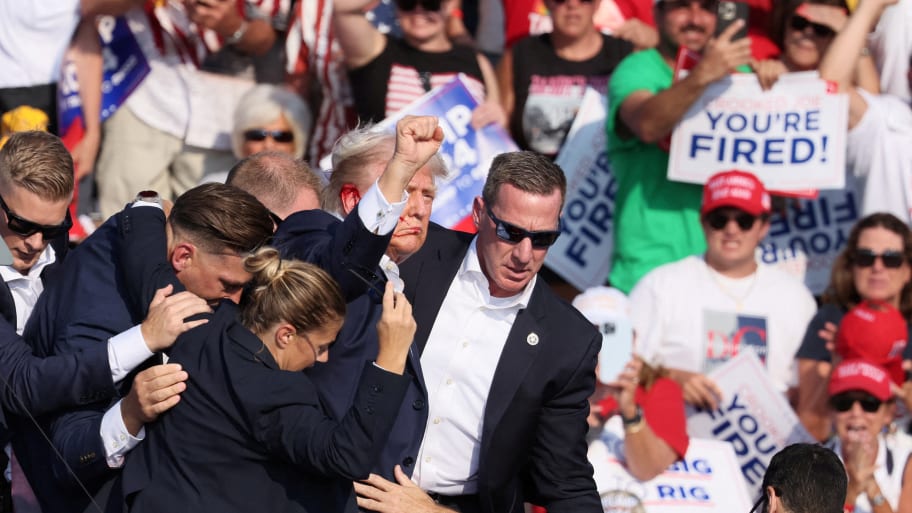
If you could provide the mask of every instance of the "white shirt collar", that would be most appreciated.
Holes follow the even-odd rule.
[[[40,279],[41,273],[46,266],[53,264],[56,260],[56,253],[52,246],[49,244],[41,254],[36,262],[29,271],[28,275],[24,275],[11,266],[0,266],[0,276],[6,284],[7,283],[17,280],[35,280]]]
[[[487,307],[495,309],[518,307],[522,309],[527,307],[537,280],[537,274],[531,279],[522,292],[513,296],[502,298],[490,296],[489,282],[482,269],[478,256],[476,235],[472,240],[458,272],[458,278],[474,284],[480,296],[484,301]]]

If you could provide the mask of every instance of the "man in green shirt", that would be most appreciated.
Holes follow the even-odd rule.
[[[715,39],[717,0],[656,0],[654,10],[661,41],[657,47],[632,54],[623,60],[613,73],[609,86],[609,111],[607,126],[610,159],[618,184],[614,225],[614,250],[610,283],[627,294],[644,274],[658,266],[706,250],[700,223],[701,186],[669,181],[666,177],[668,161],[668,139],[674,127],[709,85],[751,60],[749,39],[732,40],[732,36],[744,23],[738,20]],[[686,77],[673,83],[674,62],[680,47],[702,54],[702,58]]]

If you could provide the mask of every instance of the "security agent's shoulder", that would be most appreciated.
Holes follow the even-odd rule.
[[[530,300],[529,309],[545,313],[545,321],[554,329],[565,335],[573,335],[566,337],[567,343],[589,344],[594,340],[601,341],[601,335],[592,323],[567,301],[557,295],[545,281],[539,276],[536,282],[535,289]]]
[[[342,222],[339,218],[325,211],[317,209],[296,212],[288,216],[279,226],[276,231],[274,239],[277,242],[286,240],[300,234],[320,230],[326,230]]]

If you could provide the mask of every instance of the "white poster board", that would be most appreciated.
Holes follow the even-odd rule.
[[[744,351],[708,374],[725,394],[717,410],[711,411],[689,409],[687,429],[690,436],[713,439],[731,444],[747,488],[752,495],[758,491],[767,467],[774,454],[791,443],[814,441],[805,430],[783,395],[775,389],[769,378],[766,370],[752,351]]]
[[[719,171],[737,169],[754,172],[769,190],[800,191],[811,189],[838,189],[844,187],[848,106],[848,95],[830,93],[830,86],[814,72],[783,74],[770,91],[762,91],[755,74],[735,74],[710,85],[677,125],[672,135],[668,171],[668,179],[692,183],[705,183],[708,178]]]
[[[546,256],[545,264],[579,290],[603,284],[607,278],[610,268],[613,245],[613,224],[615,197],[617,186],[608,158],[605,131],[605,120],[607,109],[605,96],[591,88],[587,88],[576,117],[563,146],[555,161],[563,170],[567,178],[567,193],[562,216],[562,234]]]
[[[713,440],[692,438],[685,458],[669,467],[666,471],[650,481],[639,481],[628,473],[623,463],[614,456],[611,440],[595,440],[590,446],[589,459],[593,466],[596,484],[605,513],[745,513],[751,508],[751,500],[739,477],[740,469],[730,444]]]
[[[758,248],[758,261],[765,265],[773,265],[800,278],[813,294],[821,295],[829,284],[832,266],[838,253],[844,249],[852,227],[858,220],[861,212],[853,180],[849,179],[845,189],[839,190],[820,191],[819,197],[812,200],[798,200],[791,202],[784,216],[776,213],[771,218],[769,233]]]

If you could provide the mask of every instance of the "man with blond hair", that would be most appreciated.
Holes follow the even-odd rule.
[[[53,411],[62,407],[79,405],[105,399],[117,393],[113,385],[122,380],[146,358],[143,354],[163,349],[150,340],[120,338],[79,353],[42,359],[33,357],[31,348],[19,339],[47,283],[67,252],[67,234],[71,224],[68,209],[74,187],[73,160],[59,138],[43,131],[26,131],[12,134],[0,151],[0,207],[4,217],[0,229],[9,257],[0,267],[0,373],[4,382],[0,396],[6,411],[31,416]],[[16,485],[19,491],[13,501],[18,512],[30,511],[22,501],[29,499],[30,491],[24,495],[20,491],[29,489],[23,477],[14,467],[13,479],[22,478]],[[9,488],[4,478],[0,483],[0,509],[10,498]],[[0,434],[0,442],[7,443],[11,436],[4,421]],[[0,452],[0,467],[7,468],[7,452]],[[168,305],[187,298],[174,296],[168,300]]]

